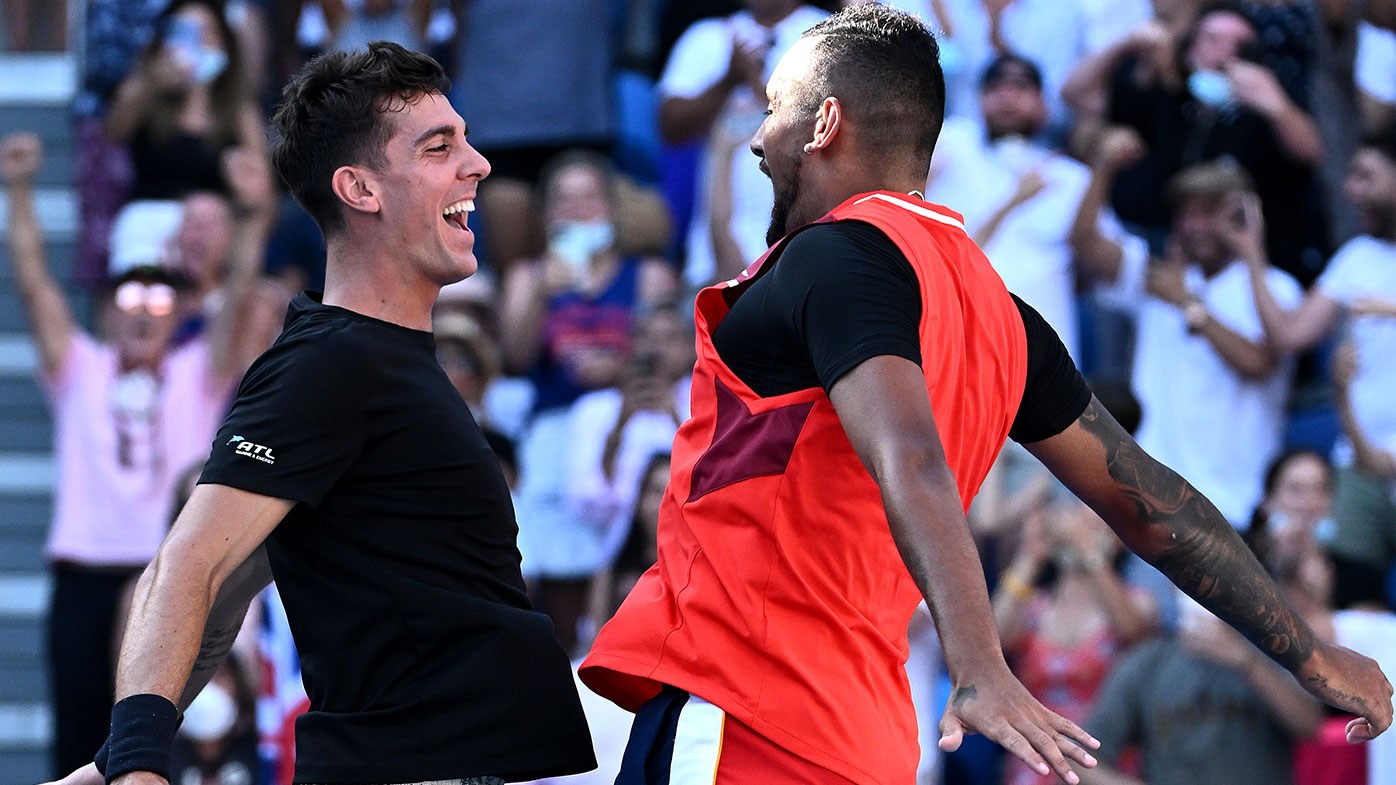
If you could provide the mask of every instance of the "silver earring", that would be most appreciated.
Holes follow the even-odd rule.
[[[815,149],[815,144],[812,142],[804,145],[803,150],[805,154],[812,154]]]

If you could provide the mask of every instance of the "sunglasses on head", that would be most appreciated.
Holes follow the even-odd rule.
[[[175,289],[167,283],[147,283],[139,281],[128,281],[119,285],[115,290],[114,301],[117,307],[125,313],[134,314],[143,309],[155,316],[166,316],[173,312],[176,294]]]

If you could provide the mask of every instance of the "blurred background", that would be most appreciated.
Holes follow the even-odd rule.
[[[772,189],[746,148],[765,111],[764,80],[800,34],[845,3],[751,0],[5,0],[0,18],[0,729],[0,785],[39,782],[83,764],[106,736],[112,664],[131,585],[186,497],[242,370],[276,337],[290,296],[323,283],[324,243],[318,229],[268,172],[266,126],[282,85],[312,55],[386,39],[432,54],[454,80],[450,96],[492,169],[470,217],[482,271],[442,291],[435,324],[439,360],[491,441],[512,485],[529,592],[577,659],[655,556],[655,530],[674,432],[688,413],[695,291],[734,276],[764,252]],[[1384,0],[897,0],[937,33],[947,84],[947,116],[927,179],[926,198],[956,210],[1011,289],[1044,313],[1114,416],[1218,505],[1320,633],[1396,666],[1396,501],[1396,2]],[[1036,695],[1109,743],[1090,782],[1396,784],[1396,734],[1357,749],[1341,744],[1342,723],[1138,560],[1022,450],[1009,445],[970,512],[1009,663]],[[186,715],[177,752],[178,785],[289,784],[293,719],[307,704],[275,589],[255,605],[229,663]],[[933,732],[948,685],[928,613],[912,619],[908,677],[923,725],[921,783],[1025,783],[1041,778],[980,743],[942,757]],[[611,782],[630,716],[583,691],[602,768],[574,782]]]

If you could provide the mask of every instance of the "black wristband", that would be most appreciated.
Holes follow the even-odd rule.
[[[169,780],[171,775],[171,750],[178,723],[178,709],[167,698],[153,694],[137,694],[119,701],[112,709],[110,735],[94,760],[108,783],[124,774],[134,771],[149,771]]]

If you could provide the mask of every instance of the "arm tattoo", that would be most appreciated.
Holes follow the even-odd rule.
[[[952,706],[955,710],[959,710],[963,704],[977,698],[977,688],[973,683],[956,689],[952,699]]]
[[[1177,586],[1227,622],[1241,630],[1268,655],[1292,672],[1298,670],[1314,651],[1314,634],[1281,597],[1272,580],[1216,507],[1177,474],[1146,454],[1134,441],[1093,399],[1079,422],[1104,447],[1108,471],[1117,489],[1134,506],[1133,536],[1127,536],[1131,548],[1170,578]]]
[[[194,673],[215,670],[230,649],[240,629],[240,625],[231,625],[222,627],[206,629],[193,668]]]

